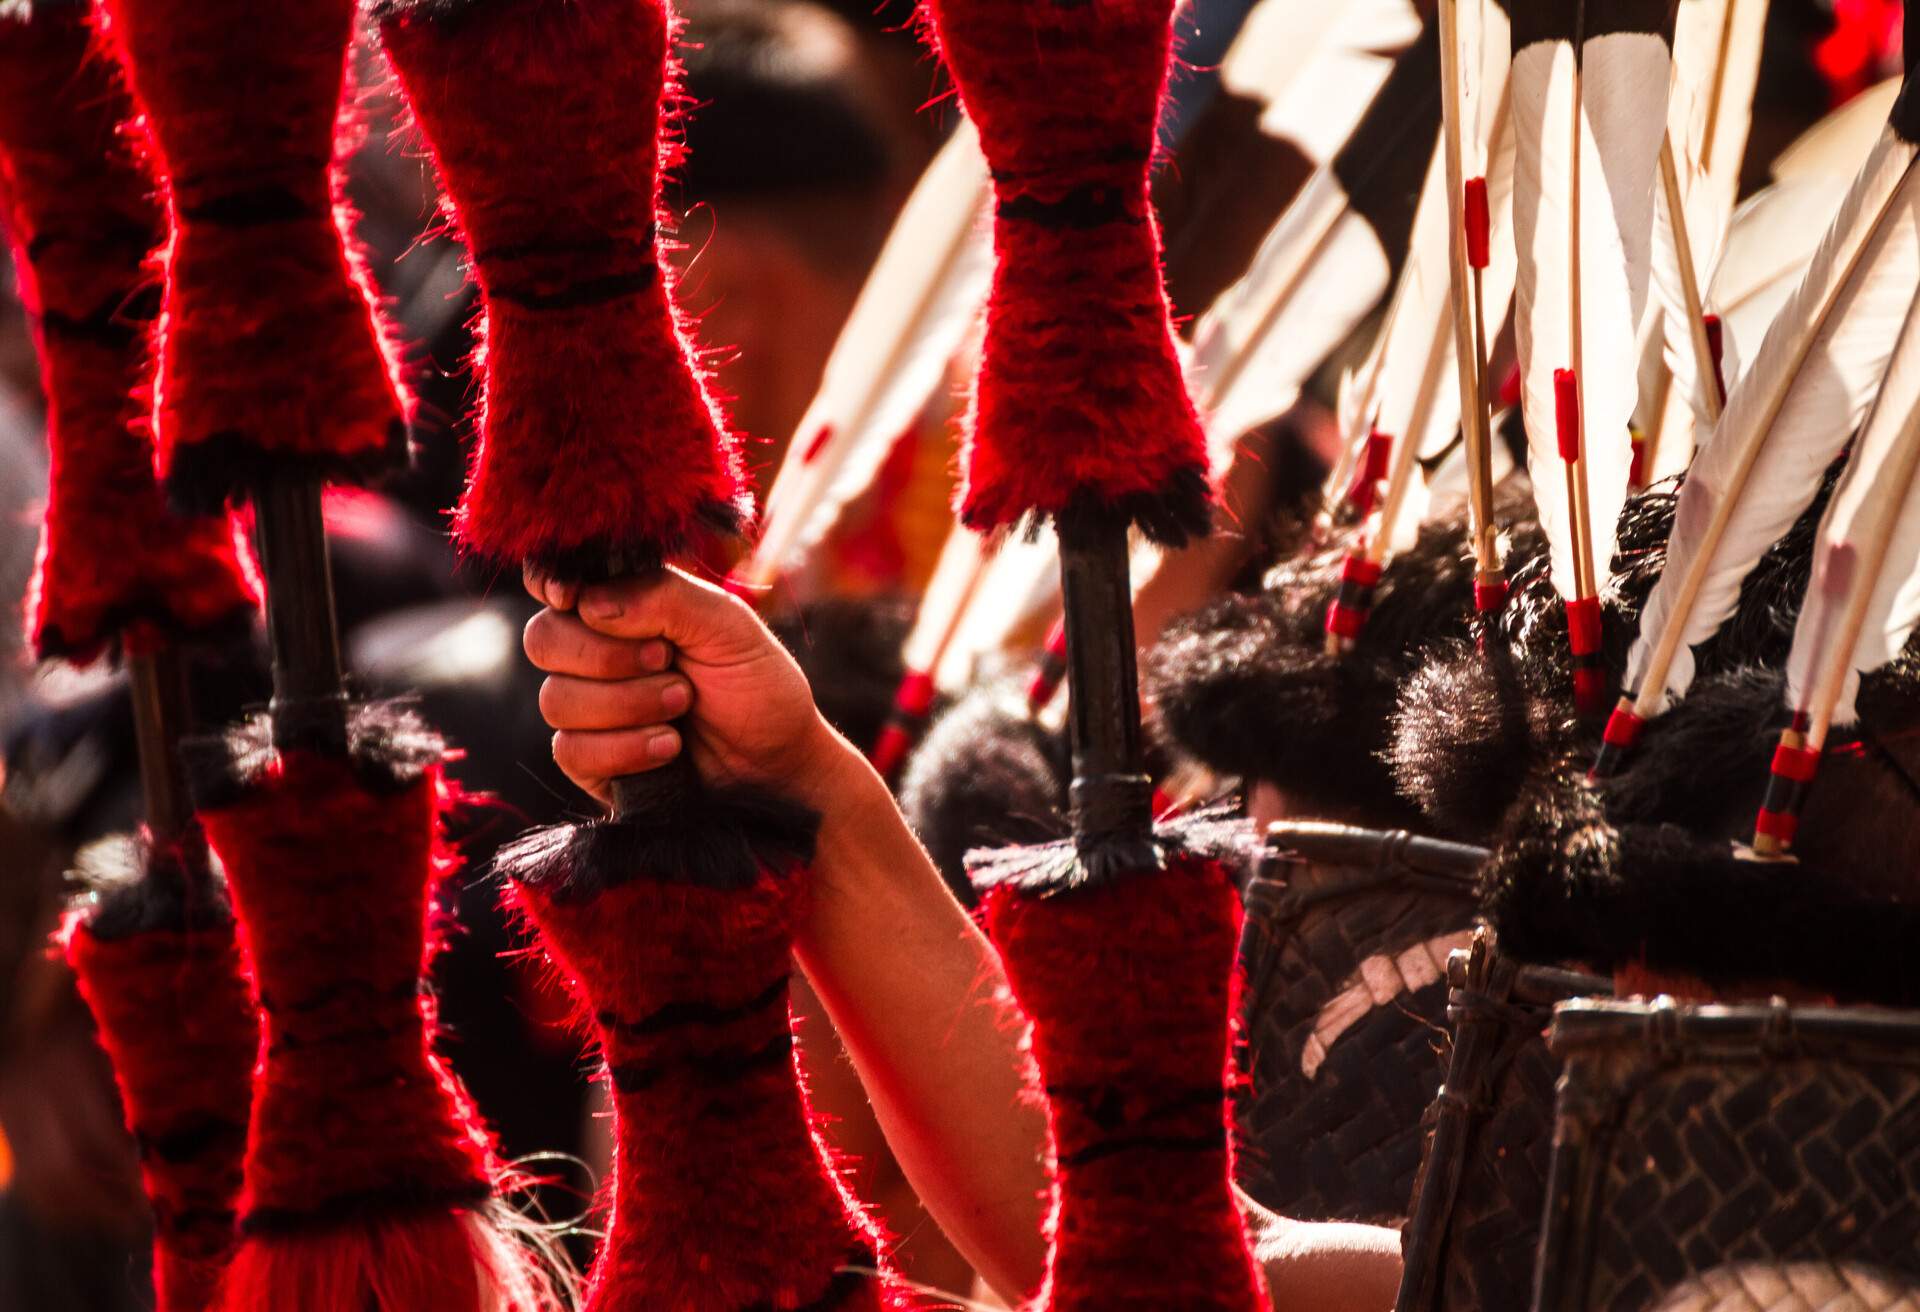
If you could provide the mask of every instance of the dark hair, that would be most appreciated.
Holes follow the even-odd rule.
[[[873,97],[861,94],[861,81],[851,60],[833,58],[834,39],[841,36],[850,54],[857,48],[835,15],[813,4],[747,4],[721,0],[688,6],[688,26],[680,44],[689,112],[682,125],[688,154],[668,183],[682,204],[706,202],[721,197],[874,193],[888,184],[894,165]]]

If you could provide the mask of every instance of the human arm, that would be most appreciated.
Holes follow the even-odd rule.
[[[527,628],[528,655],[551,674],[542,693],[542,711],[555,727],[554,758],[576,783],[604,800],[611,776],[655,767],[689,744],[703,778],[751,780],[806,801],[822,814],[811,913],[796,943],[799,962],[839,1031],[897,1159],[931,1214],[965,1256],[1011,1302],[1033,1292],[1043,1276],[1044,1116],[1023,1085],[1022,1028],[1003,1001],[1004,979],[992,947],[951,895],[906,825],[884,784],[856,750],[821,721],[798,667],[741,601],[679,574],[574,593],[533,586],[549,607]],[[1317,1312],[1382,1312],[1391,1307],[1399,1272],[1398,1236],[1378,1227],[1301,1223],[1250,1208],[1257,1248],[1279,1309],[1313,1308]]]
[[[689,745],[697,768],[709,781],[752,781],[805,802],[821,813],[809,915],[796,938],[796,957],[848,1051],[894,1154],[928,1210],[973,1267],[1012,1299],[1037,1289],[1043,1268],[1044,1116],[1022,1087],[1021,1027],[999,996],[1003,981],[992,948],[943,883],[864,757],[820,719],[797,665],[737,598],[681,575],[672,574],[575,593],[534,586],[549,606],[527,626],[527,653],[550,675],[540,695],[558,764],[584,789],[605,800],[611,776],[655,767]]]

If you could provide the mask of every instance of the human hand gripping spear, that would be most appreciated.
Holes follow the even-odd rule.
[[[1033,1022],[1033,1051],[1048,1093],[1055,1172],[1046,1307],[1262,1309],[1268,1302],[1231,1193],[1224,1105],[1232,961],[1240,918],[1236,890],[1199,831],[1155,830],[1142,754],[1128,575],[1128,524],[1172,545],[1206,528],[1206,440],[1182,381],[1160,276],[1157,228],[1148,197],[1148,170],[1171,49],[1172,0],[1101,0],[1076,6],[1012,0],[928,0],[930,25],[994,173],[996,265],[966,457],[962,520],[980,531],[1004,530],[1034,516],[1052,517],[1058,532],[1072,695],[1074,839],[1060,845],[999,853],[979,867],[988,924],[1016,996]]]
[[[426,932],[430,885],[453,866],[440,846],[442,742],[406,714],[352,701],[342,673],[320,507],[321,479],[369,473],[404,446],[403,399],[334,210],[335,127],[356,11],[353,0],[257,5],[236,0],[99,0],[105,29],[130,82],[148,152],[165,188],[172,230],[160,260],[166,279],[151,398],[160,470],[177,503],[210,506],[250,498],[266,581],[274,686],[269,713],[204,746],[195,782],[202,822],[231,886],[264,1019],[240,1207],[241,1238],[218,1295],[221,1312],[540,1311],[557,1303],[543,1272],[509,1235],[518,1223],[492,1197],[496,1168],[488,1141],[456,1080],[430,1048],[434,1015],[421,978],[436,946]]]
[[[169,512],[153,476],[151,446],[130,428],[154,305],[146,258],[165,230],[150,180],[118,133],[129,106],[113,67],[92,49],[87,5],[79,0],[44,0],[0,10],[0,224],[11,240],[24,303],[34,319],[47,405],[52,474],[42,542],[28,604],[29,638],[38,657],[86,663],[107,652],[126,658],[146,808],[133,879],[84,899],[62,927],[61,942],[113,1064],[128,1126],[141,1146],[143,1185],[154,1215],[154,1286],[158,1312],[207,1312],[231,1243],[258,1021],[246,989],[233,920],[191,810],[177,748],[192,719],[180,646],[245,632],[256,598],[227,515],[181,518]]]
[[[660,169],[678,147],[671,136],[673,15],[662,0],[400,0],[380,7],[384,47],[434,156],[451,215],[468,244],[485,314],[482,439],[456,525],[467,550],[573,585],[645,575],[711,535],[737,532],[750,514],[737,442],[706,388],[660,252]],[[839,1192],[815,1141],[794,1066],[787,1005],[792,938],[807,901],[807,867],[818,818],[803,805],[756,785],[700,776],[685,750],[662,768],[615,781],[612,818],[528,835],[498,858],[518,901],[588,1014],[607,1063],[616,1118],[610,1225],[591,1279],[588,1308],[732,1312],[779,1308],[879,1308],[900,1297],[878,1273],[880,1235]],[[725,1162],[725,1188],[715,1187],[714,1162]]]

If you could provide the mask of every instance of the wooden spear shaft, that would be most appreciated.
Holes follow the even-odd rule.
[[[1441,0],[1438,9],[1443,120],[1442,136],[1449,219],[1450,306],[1461,404],[1461,429],[1469,472],[1469,509],[1477,570],[1484,581],[1498,575],[1501,567],[1491,528],[1491,420],[1486,408],[1484,357],[1484,296],[1481,270],[1470,267],[1466,235],[1463,99],[1459,61],[1458,0]]]
[[[1698,378],[1697,391],[1709,423],[1717,423],[1725,400],[1720,390],[1705,321],[1705,308],[1697,276],[1670,133],[1663,136],[1659,159],[1660,174],[1681,287],[1683,303]]]

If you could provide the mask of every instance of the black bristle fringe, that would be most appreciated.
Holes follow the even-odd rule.
[[[1213,530],[1215,499],[1205,467],[1189,466],[1178,470],[1158,489],[1117,498],[1108,497],[1083,489],[1058,513],[1035,512],[1022,518],[1012,531],[1033,541],[1047,524],[1087,518],[1103,524],[1118,520],[1135,528],[1150,541],[1174,551],[1209,536]],[[964,526],[984,534],[993,534],[1001,527],[993,522],[977,521],[962,515]]]
[[[446,759],[445,741],[420,718],[410,702],[402,700],[350,703],[347,708],[348,757],[358,782],[371,793],[382,796],[402,792],[416,784],[430,768]],[[218,809],[242,798],[278,758],[271,717],[264,710],[235,724],[222,733],[183,740],[181,749],[195,806],[200,809]]]
[[[232,923],[232,911],[224,881],[212,872],[203,850],[178,845],[157,849],[144,837],[112,845],[112,851],[90,851],[73,873],[84,887],[74,904],[87,931],[100,941],[123,941],[145,933],[205,931]]]
[[[308,455],[263,451],[253,435],[237,431],[224,432],[176,449],[165,485],[168,501],[178,513],[197,516],[221,513],[229,504],[278,479],[319,484],[369,485],[409,464],[411,457],[410,430],[403,420],[394,420],[384,444],[361,455],[345,457],[336,454]]]
[[[817,811],[761,788],[735,786],[722,789],[700,789],[690,800],[664,814],[609,818],[536,830],[503,847],[495,857],[495,870],[511,880],[537,889],[556,902],[584,902],[628,881],[642,879],[720,889],[744,889],[763,877],[811,861],[820,823]]]
[[[701,503],[683,537],[664,541],[654,537],[623,539],[600,537],[566,547],[536,552],[522,561],[498,562],[515,565],[523,564],[549,580],[586,586],[652,573],[675,559],[698,558],[717,543],[729,543],[742,538],[754,519],[750,494],[744,493],[738,502],[712,500]],[[460,8],[470,8],[475,0],[462,0]]]
[[[1160,871],[1176,856],[1189,855],[1222,862],[1242,885],[1255,862],[1259,843],[1252,824],[1231,806],[1221,805],[1202,809],[1156,826],[1147,839],[1102,839],[1091,842],[1070,838],[1023,847],[977,850],[967,855],[967,873],[977,893],[996,887],[1012,887],[1040,898]]]

